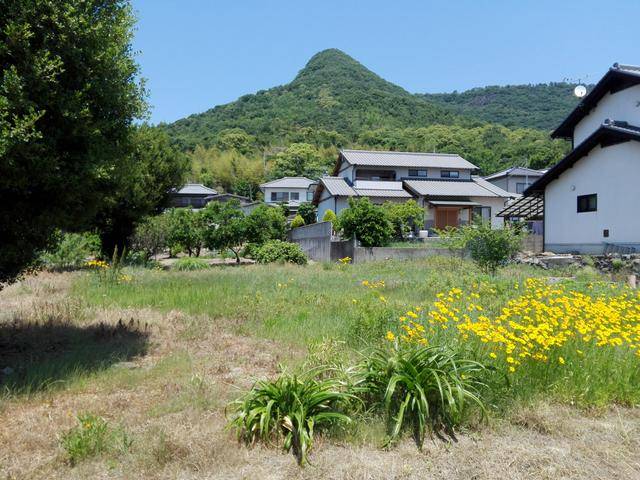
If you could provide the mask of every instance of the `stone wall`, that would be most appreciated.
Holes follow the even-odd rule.
[[[372,261],[380,261],[393,259],[396,260],[409,260],[425,258],[434,256],[457,257],[463,257],[467,254],[461,251],[459,252],[452,252],[448,249],[444,248],[431,248],[427,247],[405,248],[381,247],[373,247],[369,248],[363,247],[355,247],[353,250],[353,263],[360,263]]]
[[[297,243],[305,253],[309,259],[316,261],[331,261],[331,248],[332,226],[331,222],[321,222],[292,229],[288,234],[288,239],[290,242]]]

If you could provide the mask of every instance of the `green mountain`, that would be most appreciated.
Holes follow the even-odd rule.
[[[305,127],[327,131],[345,137],[346,141],[352,141],[364,130],[426,126],[433,124],[466,123],[450,111],[383,79],[340,50],[329,49],[314,55],[291,83],[240,97],[237,101],[179,120],[172,124],[164,126],[172,137],[186,148],[193,148],[196,144],[212,145],[219,131],[230,128],[241,128],[257,138],[260,143],[279,144],[290,133]]]
[[[423,98],[431,103],[445,108],[453,113],[466,117],[486,122],[501,124],[510,127],[533,128],[549,131],[556,127],[577,104],[579,100],[572,94],[575,84],[563,83],[550,83],[548,84],[497,86],[492,86],[477,88],[462,92],[434,94],[424,94]]]

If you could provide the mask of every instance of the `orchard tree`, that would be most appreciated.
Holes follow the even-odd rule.
[[[403,241],[415,226],[422,225],[425,213],[423,208],[419,206],[415,200],[409,200],[403,203],[388,201],[384,203],[383,207],[387,215],[393,226],[395,236]]]
[[[202,213],[188,208],[176,208],[168,211],[165,215],[167,218],[167,245],[171,252],[181,248],[187,252],[189,256],[195,255],[197,258],[199,255],[204,243],[204,219]]]
[[[254,244],[261,245],[270,240],[284,240],[287,227],[286,218],[281,208],[269,206],[264,203],[254,209],[245,219],[245,232],[247,241]]]
[[[38,251],[46,247],[55,229],[75,230],[87,227],[104,201],[113,176],[130,160],[132,122],[145,113],[144,89],[138,81],[139,68],[133,57],[131,45],[134,19],[130,2],[125,0],[1,0],[0,6],[0,195],[0,282],[14,279],[33,260]]]
[[[358,199],[349,198],[349,208],[341,211],[338,218],[336,230],[342,231],[343,236],[347,238],[351,238],[355,237],[364,247],[375,247],[387,245],[391,240],[393,233],[393,226],[390,221],[386,212],[382,207],[374,204],[366,196]]]
[[[243,212],[240,208],[239,202],[233,200],[226,202],[211,202],[202,210],[203,220],[205,225],[204,232],[204,242],[208,249],[221,251],[230,250],[235,254],[237,264],[241,263],[239,253],[246,240],[246,227],[245,216]]]

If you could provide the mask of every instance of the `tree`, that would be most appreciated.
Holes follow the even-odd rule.
[[[144,219],[137,225],[131,241],[132,250],[143,251],[147,259],[151,258],[164,250],[167,246],[168,220],[168,215],[160,214],[161,215],[149,216]]]
[[[462,235],[466,238],[466,247],[475,263],[482,269],[490,274],[494,275],[499,267],[505,264],[514,257],[521,247],[523,232],[518,227],[507,225],[500,229],[492,229],[489,221],[479,221],[474,224],[463,227]]]
[[[202,213],[188,208],[176,208],[170,210],[165,214],[167,218],[167,237],[166,242],[171,252],[179,247],[187,251],[189,256],[194,255],[198,257],[204,242],[204,221]]]
[[[276,157],[271,174],[274,178],[278,178],[288,176],[304,176],[314,178],[319,177],[328,166],[321,161],[320,153],[313,145],[306,143],[293,143],[283,152],[279,153]]]
[[[337,217],[334,211],[330,209],[327,209],[324,214],[322,220],[324,222],[331,222],[335,225],[337,221]]]
[[[305,225],[305,221],[301,215],[297,214],[293,219],[291,222],[291,228],[297,228],[301,227]]]
[[[390,221],[385,210],[381,207],[372,203],[366,196],[358,199],[349,198],[349,207],[341,212],[339,216],[336,229],[342,231],[343,235],[348,238],[356,238],[365,247],[374,247],[387,245],[391,239],[393,232],[393,226]]]
[[[217,142],[218,146],[221,150],[235,150],[242,154],[246,154],[250,152],[255,139],[240,128],[224,129],[219,133]]]
[[[122,253],[137,224],[143,217],[159,213],[167,204],[170,190],[182,183],[187,166],[187,157],[172,146],[166,133],[154,127],[143,125],[132,131],[131,141],[132,148],[119,169],[105,182],[106,187],[102,207],[99,211],[96,220],[96,225],[101,234],[103,254],[110,257],[116,248]]]
[[[260,245],[270,240],[284,240],[287,228],[286,218],[281,208],[275,208],[264,204],[255,208],[245,219],[245,235],[248,242]]]
[[[403,240],[416,225],[421,225],[424,218],[424,209],[418,205],[415,200],[409,200],[402,203],[388,201],[382,204],[393,226],[396,238]]]
[[[236,258],[236,263],[240,264],[240,258],[239,253],[243,244],[246,240],[246,229],[245,216],[240,207],[239,202],[232,200],[227,202],[210,202],[202,212],[205,225],[204,234],[205,245],[210,249],[220,251],[231,250],[234,254]]]
[[[46,247],[55,229],[80,230],[88,226],[105,198],[105,188],[114,172],[118,172],[126,162],[133,120],[145,112],[144,89],[137,79],[140,70],[133,58],[131,46],[134,18],[130,2],[125,0],[95,0],[90,2],[75,0],[5,0],[0,4],[0,152],[0,282],[13,279],[35,258],[37,251]]]
[[[316,223],[316,207],[312,203],[308,202],[304,202],[299,205],[298,209],[298,213],[302,218],[307,225],[311,224]]]

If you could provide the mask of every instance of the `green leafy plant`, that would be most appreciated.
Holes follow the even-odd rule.
[[[342,407],[354,398],[352,394],[346,392],[343,384],[335,379],[326,378],[321,380],[317,379],[319,369],[313,369],[299,376],[284,374],[275,380],[257,382],[245,396],[232,403],[230,407],[234,414],[228,425],[236,429],[239,438],[249,445],[259,441],[268,442],[281,442],[284,449],[294,455],[299,465],[304,465],[307,461],[307,455],[313,445],[314,437],[318,430],[338,423],[351,421],[350,417],[343,412]]]
[[[100,250],[100,240],[97,234],[91,233],[66,233],[58,232],[55,237],[55,242],[54,247],[44,252],[40,256],[40,261],[48,270],[67,270],[80,268],[84,265],[88,258],[99,254]]]
[[[206,246],[211,250],[217,250],[221,252],[228,250],[232,251],[236,259],[236,263],[240,264],[240,258],[239,253],[243,244],[247,238],[247,226],[244,213],[240,208],[239,202],[234,200],[226,202],[210,202],[202,212],[205,227],[203,235]]]
[[[361,367],[364,379],[364,387],[370,394],[374,402],[378,402],[383,408],[388,422],[388,437],[387,446],[396,441],[404,429],[410,427],[417,446],[421,449],[427,434],[433,434],[442,440],[455,439],[454,427],[460,423],[469,405],[477,406],[484,417],[486,411],[480,392],[483,385],[482,378],[487,371],[486,367],[446,347],[411,345],[392,348],[377,348],[366,358]]]
[[[285,262],[303,265],[307,263],[307,257],[298,244],[276,240],[272,240],[254,250],[254,257],[258,263],[262,263]]]
[[[297,214],[293,219],[291,222],[291,228],[296,228],[301,227],[305,225],[305,221],[301,215]]]
[[[206,260],[200,258],[192,257],[182,257],[177,260],[173,265],[173,269],[180,271],[191,271],[204,270],[210,268],[210,266]]]
[[[336,220],[337,222],[337,217],[334,211],[330,209],[329,209],[325,211],[325,212],[322,219],[323,222],[332,222],[335,226]]]
[[[405,239],[410,232],[417,226],[422,226],[425,213],[424,209],[414,200],[410,200],[401,203],[389,201],[385,202],[383,206],[393,226],[395,237],[401,240]]]
[[[203,215],[199,212],[195,211],[190,208],[173,208],[164,214],[166,217],[166,243],[170,250],[170,255],[180,249],[187,252],[189,256],[195,255],[197,257],[199,255],[204,243],[204,231],[205,227]]]
[[[316,223],[316,207],[312,203],[308,202],[304,202],[299,205],[298,210],[298,214],[302,217],[306,225]]]
[[[261,205],[256,208],[248,215],[244,219],[246,241],[254,244],[261,245],[270,240],[284,240],[286,235],[287,227],[286,217],[281,208],[277,208],[267,205]]]
[[[62,435],[61,440],[61,445],[67,454],[69,462],[72,466],[87,458],[97,456],[102,454],[128,450],[131,445],[131,442],[127,434],[122,429],[110,427],[106,420],[98,416],[90,414],[81,414],[77,416],[78,425]]]
[[[381,207],[372,203],[367,197],[357,198],[359,199],[349,198],[349,207],[341,212],[338,219],[336,230],[342,231],[343,236],[347,238],[351,238],[355,237],[364,247],[374,247],[387,245],[391,240],[393,233],[393,227],[385,210]]]

